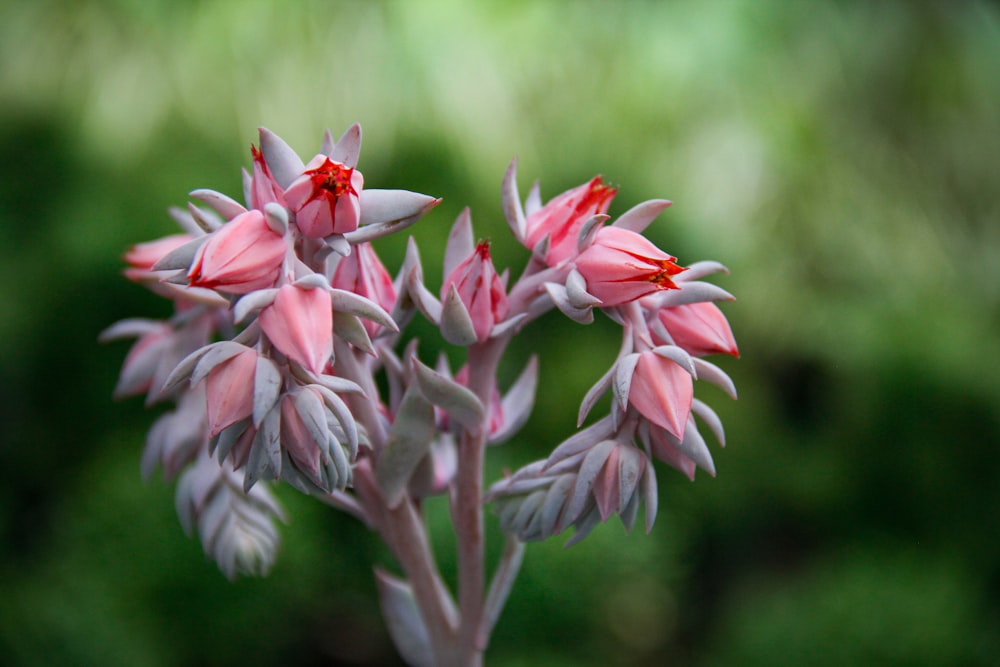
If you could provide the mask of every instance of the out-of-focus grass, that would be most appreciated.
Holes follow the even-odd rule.
[[[492,238],[496,262],[519,270],[525,252],[508,237],[498,206],[499,180],[511,156],[518,155],[522,193],[537,177],[547,198],[600,172],[621,188],[612,213],[654,196],[676,201],[648,233],[683,262],[716,257],[733,270],[718,282],[739,298],[725,307],[741,344],[742,360],[719,362],[736,377],[742,398],[734,404],[710,386],[698,390],[725,418],[731,446],[715,455],[720,478],[688,482],[661,468],[661,516],[652,536],[624,536],[611,524],[565,553],[556,543],[530,546],[523,574],[491,647],[490,664],[986,664],[1000,647],[1000,553],[997,546],[1000,340],[1000,200],[995,185],[1000,142],[1000,13],[988,3],[851,5],[846,3],[540,2],[187,2],[39,0],[0,7],[0,381],[0,540],[0,649],[11,664],[373,664],[392,659],[377,621],[368,563],[387,560],[364,530],[291,493],[282,494],[292,514],[280,563],[268,579],[228,584],[181,533],[173,518],[168,486],[138,482],[138,452],[151,416],[133,402],[107,400],[124,348],[95,346],[97,331],[121,316],[160,316],[165,306],[119,277],[119,256],[127,245],[174,231],[164,211],[197,186],[237,194],[257,125],[270,126],[303,154],[314,148],[324,127],[365,126],[361,166],[370,187],[406,187],[446,198],[415,230],[432,288],[436,286],[445,231],[462,207],[471,204],[478,234]],[[537,410],[523,436],[495,454],[490,473],[539,457],[571,430],[578,400],[615,353],[615,329],[600,321],[585,331],[555,316],[533,326],[530,343],[511,352],[519,363],[540,346],[543,382]],[[398,263],[404,244],[395,238],[379,246],[388,263]]]

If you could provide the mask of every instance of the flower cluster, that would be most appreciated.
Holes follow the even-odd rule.
[[[659,459],[693,479],[697,466],[715,475],[714,463],[694,417],[699,417],[723,446],[725,442],[721,420],[708,405],[694,397],[694,380],[701,379],[717,385],[735,399],[735,386],[722,369],[701,357],[717,353],[739,356],[728,321],[714,302],[732,300],[732,295],[700,278],[727,270],[717,262],[699,262],[684,268],[640,234],[670,202],[656,199],[637,205],[608,226],[603,224],[609,200],[615,193],[596,179],[558,196],[542,207],[534,189],[524,209],[519,205],[512,168],[505,184],[505,211],[514,234],[533,250],[538,261],[565,271],[565,280],[544,285],[558,309],[579,322],[590,322],[594,308],[599,308],[622,326],[623,337],[617,360],[582,400],[577,423],[581,426],[600,396],[613,392],[611,413],[561,443],[548,458],[534,462],[493,485],[487,496],[497,504],[502,528],[524,541],[542,540],[573,526],[576,531],[570,543],[578,542],[596,525],[616,513],[631,530],[641,500],[646,502],[646,529],[651,530],[657,507],[656,481],[651,459]],[[568,230],[576,232],[576,246],[568,246],[564,240]]]
[[[671,202],[656,199],[635,206],[609,225],[607,212],[617,191],[598,177],[543,204],[537,184],[522,205],[513,161],[501,187],[503,212],[514,235],[531,253],[517,281],[495,268],[489,243],[476,238],[468,209],[458,216],[447,239],[439,289],[428,288],[417,245],[411,239],[401,269],[392,277],[371,242],[409,227],[439,203],[437,198],[403,190],[366,189],[359,166],[361,128],[355,124],[336,141],[327,131],[318,154],[305,163],[284,141],[264,128],[251,152],[252,169],[243,172],[244,204],[212,190],[195,190],[188,208],[170,211],[184,232],[132,247],[125,256],[127,277],[174,303],[174,315],[165,321],[127,319],[108,328],[103,339],[135,338],[114,393],[146,396],[147,403],[174,402],[150,429],[143,461],[145,475],[160,465],[168,477],[180,476],[176,505],[187,530],[196,526],[206,550],[227,574],[264,572],[273,563],[278,543],[275,521],[284,517],[265,482],[282,481],[355,516],[383,537],[408,579],[378,574],[389,628],[407,659],[482,651],[519,561],[519,546],[506,554],[488,596],[484,596],[482,505],[494,501],[503,530],[519,543],[548,537],[574,526],[574,542],[614,514],[630,528],[645,502],[647,530],[652,526],[657,500],[654,458],[693,478],[696,466],[715,474],[699,421],[723,443],[722,424],[713,410],[693,396],[696,378],[718,385],[735,398],[733,384],[722,370],[702,357],[717,353],[738,355],[732,332],[716,303],[733,297],[700,278],[726,270],[714,261],[683,266],[641,234]],[[608,390],[613,396],[609,413],[572,435],[547,456],[483,490],[481,479],[486,446],[508,440],[526,423],[534,401],[539,362],[533,358],[510,388],[497,386],[497,369],[508,342],[531,322],[553,308],[582,324],[601,311],[622,328],[622,344],[614,364],[582,400],[578,427]],[[459,545],[459,608],[432,566],[419,499],[440,492],[448,495]],[[402,331],[417,314],[434,323],[445,342],[465,349],[466,363],[454,373],[443,357],[428,366]]]

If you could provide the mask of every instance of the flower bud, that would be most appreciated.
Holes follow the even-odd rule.
[[[348,256],[341,259],[337,265],[331,281],[332,287],[365,297],[387,311],[392,311],[397,299],[397,294],[390,275],[369,242],[354,246],[354,251]],[[369,336],[374,337],[382,327],[374,322],[366,319],[362,321]]]
[[[477,340],[481,342],[487,339],[494,325],[504,319],[508,312],[507,297],[502,283],[491,261],[488,242],[484,241],[479,243],[471,255],[457,266],[445,280],[442,290],[442,299],[446,299],[453,284],[460,299],[469,314]]]
[[[322,373],[332,354],[333,334],[332,303],[329,291],[321,287],[309,288],[290,284],[280,288],[272,303],[261,311],[259,319],[263,331],[274,346],[288,357],[314,373]]]
[[[683,438],[693,399],[693,379],[690,373],[677,363],[661,356],[648,349],[640,354],[630,385],[628,400],[646,419],[667,431],[679,439]]]
[[[735,357],[739,356],[737,345],[726,317],[713,302],[698,302],[689,304],[660,309],[656,315],[675,343],[692,355],[701,356],[718,353],[727,354]],[[654,342],[663,343],[654,334]]]
[[[209,437],[214,437],[228,427],[251,415],[253,411],[254,383],[258,355],[254,349],[246,348],[213,368],[207,375],[206,383],[207,410],[209,430]]]
[[[252,291],[273,286],[280,274],[287,248],[284,237],[274,232],[268,224],[263,213],[257,210],[251,210],[238,216],[211,234],[198,250],[187,276],[191,285],[219,290],[234,294],[245,294]]]

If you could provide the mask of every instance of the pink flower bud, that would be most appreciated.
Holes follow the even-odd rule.
[[[482,241],[476,247],[472,254],[457,266],[445,280],[442,290],[442,299],[446,299],[451,286],[455,285],[458,295],[470,316],[478,342],[487,340],[494,325],[505,318],[508,312],[507,296],[490,258],[488,242]]]
[[[251,151],[253,159],[253,169],[252,186],[250,192],[251,208],[262,210],[266,204],[273,202],[285,206],[284,191],[274,178],[263,154],[256,146],[251,145]]]
[[[295,394],[285,394],[281,400],[281,441],[290,458],[295,462],[296,466],[313,480],[318,481],[320,477],[320,467],[322,452],[319,445],[315,440],[295,404]],[[307,387],[300,391],[313,393],[318,401],[322,403],[322,399],[314,389]]]
[[[374,302],[388,312],[391,311],[397,300],[397,294],[390,275],[369,242],[354,246],[354,252],[339,261],[331,281],[332,287],[357,294]],[[374,337],[382,327],[376,323],[363,318],[364,326],[370,337]]]
[[[679,289],[670,277],[685,270],[673,262],[676,258],[662,251],[640,234],[621,228],[606,226],[597,231],[593,244],[584,250],[576,260],[576,268],[586,281],[588,292],[602,301],[602,306],[613,306],[627,303],[662,289]]]
[[[284,285],[279,290],[273,302],[260,312],[259,321],[264,332],[273,345],[288,357],[314,373],[322,373],[332,354],[333,331],[331,294],[324,288],[306,288],[295,285]]]
[[[678,364],[651,351],[641,352],[629,389],[629,403],[637,409],[646,419],[667,431],[682,440],[691,409],[693,398],[693,380],[691,375]]]
[[[247,348],[213,368],[208,374],[206,382],[207,411],[209,427],[209,437],[214,437],[228,427],[252,414],[253,410],[254,383],[257,359],[257,351]]]
[[[268,224],[263,213],[257,210],[251,210],[237,216],[212,233],[198,250],[188,274],[189,283],[193,286],[215,289],[234,294],[242,294],[273,286],[280,274],[287,248],[284,237],[274,232]]]
[[[527,217],[525,245],[531,250],[548,235],[550,246],[545,260],[550,267],[576,255],[579,232],[584,223],[594,215],[606,213],[617,189],[603,183],[602,177],[597,176],[589,182],[567,191],[550,200],[547,204]]]
[[[661,309],[657,314],[658,318],[672,338],[674,343],[692,355],[699,356],[718,353],[727,354],[735,357],[739,356],[737,345],[726,317],[713,302],[699,302]],[[658,341],[654,334],[654,342],[661,344],[666,341]]]
[[[303,235],[310,238],[320,238],[335,234],[342,234],[356,230],[360,220],[360,196],[363,186],[363,176],[358,170],[333,161],[325,155],[317,155],[307,164],[304,172],[285,190],[285,202],[296,214],[296,224]]]

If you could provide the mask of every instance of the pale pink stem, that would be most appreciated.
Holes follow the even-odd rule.
[[[452,500],[452,515],[457,537],[458,553],[458,595],[460,614],[459,640],[463,657],[463,664],[471,665],[480,664],[486,638],[480,636],[484,609],[485,583],[484,539],[482,499],[482,477],[488,425],[488,414],[484,414],[484,421],[474,430],[464,431],[460,437],[455,488]],[[484,406],[489,404],[498,363],[510,337],[506,336],[471,345],[468,350],[469,388],[480,400]]]
[[[455,628],[456,624],[456,612],[451,597],[438,572],[422,518],[410,499],[404,499],[396,509],[389,509],[382,500],[370,466],[360,465],[355,467],[355,487],[364,505],[370,509],[377,530],[401,566],[412,589],[423,620],[437,661],[439,665],[460,664],[457,660]]]

